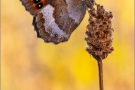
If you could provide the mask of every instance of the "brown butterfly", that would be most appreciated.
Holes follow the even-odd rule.
[[[76,29],[83,19],[85,15],[86,11],[86,6],[91,7],[93,5],[94,1],[95,0],[84,0],[86,1],[78,0],[20,0],[28,12],[29,11],[33,16],[33,25],[37,33],[37,37],[41,38],[46,42],[51,42],[57,44],[61,42],[67,41],[69,38],[72,32]],[[87,4],[88,3],[90,4]]]

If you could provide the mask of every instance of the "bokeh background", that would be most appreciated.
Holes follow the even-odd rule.
[[[32,16],[27,12],[25,10],[20,1],[21,0],[2,0],[1,3],[1,79],[2,85],[1,90],[99,90],[98,79],[98,71],[97,62],[85,51],[86,45],[84,38],[84,34],[86,30],[86,26],[88,23],[88,12],[84,19],[80,25],[73,33],[70,38],[68,42],[57,45],[49,44],[45,43],[40,39],[36,37],[36,33],[32,25]],[[134,0],[96,0],[96,2],[102,4],[108,10],[113,12],[115,18],[113,20],[113,26],[115,31],[113,36],[114,40],[113,42],[113,46],[115,50],[103,61],[104,79],[104,86],[105,90],[134,90]]]

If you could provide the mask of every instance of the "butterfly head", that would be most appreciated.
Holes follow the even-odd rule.
[[[85,3],[88,8],[92,8],[95,3],[95,0],[84,0]]]

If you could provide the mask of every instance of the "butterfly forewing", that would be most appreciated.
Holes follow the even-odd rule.
[[[27,11],[29,11],[32,15],[36,15],[41,9],[49,3],[48,0],[25,0],[20,0],[24,6]],[[49,0],[49,1],[53,1],[51,0]]]

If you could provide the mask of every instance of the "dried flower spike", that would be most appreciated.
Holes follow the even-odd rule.
[[[87,42],[88,47],[86,49],[90,55],[91,54],[96,60],[101,60],[105,59],[108,55],[110,53],[113,51],[112,42],[113,41],[112,36],[114,30],[113,29],[111,26],[112,26],[111,20],[113,17],[112,12],[109,12],[104,9],[104,7],[98,4],[96,4],[97,9],[96,9],[93,7],[88,11],[89,15],[89,24],[87,26],[86,36],[85,39]]]

